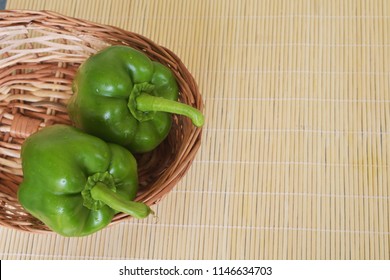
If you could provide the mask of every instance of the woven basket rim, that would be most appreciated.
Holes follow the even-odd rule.
[[[167,48],[140,34],[117,27],[68,16],[48,10],[34,11],[33,10],[0,10],[0,46],[5,46],[0,52],[0,121],[2,134],[0,140],[0,225],[18,230],[36,233],[51,233],[52,231],[25,211],[18,202],[16,195],[17,187],[23,178],[20,165],[20,148],[25,138],[41,128],[58,123],[70,124],[64,105],[69,97],[72,78],[79,65],[91,54],[106,46],[118,44],[131,46],[142,51],[152,59],[160,62],[171,68],[179,83],[180,101],[188,104],[203,112],[204,104],[195,79],[177,55]],[[140,179],[145,180],[144,187],[137,196],[136,201],[142,201],[151,206],[159,203],[174,187],[188,171],[200,147],[202,135],[202,128],[195,127],[187,119],[174,115],[172,131],[166,141],[155,151],[147,155],[140,156]],[[132,218],[120,212],[115,216],[110,225]],[[14,47],[15,43],[11,42],[23,43],[22,47]],[[36,39],[29,37],[32,33],[38,33]],[[147,172],[153,170],[153,174],[147,177]],[[48,53],[40,53],[40,49],[45,49]]]

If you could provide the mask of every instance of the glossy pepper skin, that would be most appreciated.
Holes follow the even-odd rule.
[[[55,232],[64,236],[73,237],[89,235],[105,227],[109,224],[116,213],[125,212],[137,218],[144,218],[152,212],[150,208],[142,203],[132,201],[136,195],[138,187],[137,166],[135,158],[127,149],[115,144],[109,144],[98,138],[84,133],[74,127],[63,125],[54,125],[42,129],[29,137],[23,144],[21,154],[24,179],[18,190],[18,199],[22,206],[30,213],[44,223]]]
[[[124,146],[134,153],[142,153],[150,151],[157,147],[167,136],[171,128],[171,113],[188,116],[196,126],[202,126],[204,122],[203,114],[189,105],[178,102],[178,86],[175,78],[170,69],[159,63],[151,60],[143,53],[130,47],[124,46],[111,46],[88,58],[79,68],[73,82],[73,95],[68,104],[68,112],[71,119],[77,127],[106,141]]]

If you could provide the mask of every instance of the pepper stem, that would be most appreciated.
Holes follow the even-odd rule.
[[[198,110],[186,104],[171,100],[160,97],[157,97],[146,93],[142,93],[136,97],[136,106],[137,110],[146,112],[149,111],[155,111],[166,112],[176,114],[183,115],[191,119],[195,126],[200,127],[204,124],[204,117],[202,113]]]
[[[125,213],[139,219],[142,219],[146,217],[150,214],[154,214],[150,207],[143,203],[139,202],[132,201],[126,200],[106,186],[104,183],[98,182],[94,186],[90,191],[91,195],[93,199],[100,201],[104,203],[113,209],[117,211]]]

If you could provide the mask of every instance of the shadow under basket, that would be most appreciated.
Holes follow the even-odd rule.
[[[0,182],[0,225],[28,232],[52,232],[45,225],[25,211],[17,199],[17,189],[23,178],[20,155],[21,145],[28,136],[44,127],[56,124],[71,124],[65,106],[72,93],[71,86],[73,78],[80,64],[93,54],[102,49],[111,45],[127,45],[144,52],[148,57],[169,67],[177,78],[180,94],[179,100],[203,112],[203,102],[196,83],[193,77],[178,57],[169,50],[140,35],[111,26],[103,25],[46,11],[2,10],[0,14]],[[137,156],[139,172],[140,189],[135,201],[141,201],[151,206],[157,203],[172,189],[188,170],[200,146],[202,129],[195,127],[187,117],[172,115],[173,126],[166,140],[156,149],[149,153]],[[126,214],[120,213],[115,216],[110,225],[132,218]]]

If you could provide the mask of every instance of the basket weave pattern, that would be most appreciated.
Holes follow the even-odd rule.
[[[127,45],[142,51],[151,58],[171,68],[178,81],[180,93],[180,101],[203,111],[203,103],[195,80],[177,56],[169,50],[140,35],[111,26],[103,25],[77,19],[46,11],[7,11],[0,11],[0,183],[0,225],[30,232],[51,232],[48,228],[39,221],[24,211],[17,200],[17,189],[23,178],[21,166],[20,151],[24,139],[41,128],[58,123],[71,124],[66,111],[66,103],[72,94],[71,85],[74,76],[80,64],[91,55],[110,45]],[[188,170],[199,148],[202,130],[193,126],[190,120],[180,116],[173,116],[173,127],[167,139],[154,151],[137,157],[139,169],[140,190],[136,199],[150,205],[158,203],[164,195],[168,193]],[[130,218],[127,214],[117,214],[111,224]]]

